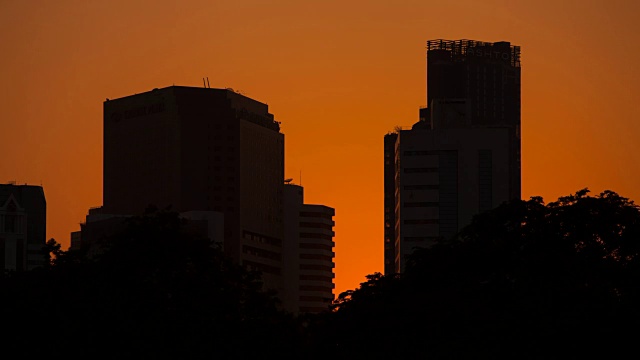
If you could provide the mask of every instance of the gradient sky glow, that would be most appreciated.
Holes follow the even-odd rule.
[[[357,287],[367,274],[383,271],[383,136],[397,125],[410,126],[418,120],[418,108],[426,105],[426,41],[430,39],[470,39],[493,42],[505,40],[522,47],[522,160],[523,198],[539,195],[549,201],[587,187],[595,193],[608,189],[640,202],[639,168],[640,104],[640,1],[534,1],[460,0],[455,2],[415,0],[391,1],[305,1],[301,0],[175,1],[0,0],[0,184],[9,181],[43,185],[48,206],[47,233],[67,248],[71,231],[78,230],[89,207],[102,205],[102,101],[171,85],[202,86],[202,77],[208,77],[211,87],[230,87],[268,105],[285,134],[285,175],[304,185],[306,202],[328,204],[336,209],[336,293]]]

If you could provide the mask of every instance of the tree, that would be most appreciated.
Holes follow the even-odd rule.
[[[633,202],[609,190],[593,197],[584,189],[546,205],[541,197],[507,203],[493,210],[480,214],[454,238],[414,252],[404,274],[392,277],[373,274],[359,288],[338,296],[335,311],[327,316],[319,333],[335,334],[319,339],[315,346],[349,356],[455,358],[480,357],[503,358],[549,358],[608,355],[632,349],[640,324],[640,265],[638,257],[640,249],[640,211]]]
[[[273,294],[263,291],[260,277],[234,263],[208,240],[185,231],[184,222],[175,213],[161,211],[129,219],[127,229],[105,242],[102,254],[91,259],[83,258],[80,253],[64,252],[52,241],[47,244],[56,257],[49,268],[14,276],[0,283],[3,296],[0,302],[4,322],[11,331],[3,340],[6,349],[20,349],[22,355],[58,355],[97,358],[184,358],[220,356],[251,357],[270,352],[286,354],[296,350],[291,342],[295,337],[293,318],[279,310]]]

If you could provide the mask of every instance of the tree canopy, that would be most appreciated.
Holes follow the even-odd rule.
[[[609,190],[593,196],[585,189],[545,205],[542,198],[534,197],[527,201],[514,201],[479,215],[454,238],[443,241],[429,248],[415,250],[405,273],[398,275],[372,274],[358,289],[341,294],[334,305],[336,310],[325,318],[317,339],[319,346],[330,354],[347,354],[365,356],[448,358],[561,358],[600,354],[609,355],[633,348],[640,323],[640,258],[640,210],[633,202]]]
[[[176,213],[158,212],[130,219],[126,230],[113,237],[98,257],[88,257],[81,253],[61,250],[55,240],[46,244],[52,256],[48,266],[32,271],[0,277],[0,304],[2,318],[9,331],[3,336],[3,350],[32,355],[101,358],[195,358],[218,356],[223,358],[276,357],[295,358],[413,358],[443,359],[476,358],[543,359],[611,356],[636,351],[635,343],[640,327],[640,209],[630,200],[608,190],[592,197],[587,188],[547,204],[539,197],[507,203],[479,215],[455,237],[414,252],[404,274],[370,274],[359,288],[341,293],[328,313],[295,317],[280,310],[273,294],[263,291],[259,274],[249,272],[231,261],[209,241],[188,233]]]
[[[249,272],[231,261],[208,240],[185,231],[183,222],[176,213],[159,212],[129,219],[126,230],[109,239],[102,253],[92,259],[72,251],[62,252],[54,240],[47,243],[53,255],[50,267],[14,275],[2,279],[2,316],[4,324],[12,324],[9,333],[3,340],[8,347],[13,347],[26,355],[71,355],[92,358],[187,358],[220,355],[224,357],[254,357],[265,351],[291,353],[294,349],[289,342],[294,335],[293,318],[278,310],[275,296],[263,290],[259,275]]]

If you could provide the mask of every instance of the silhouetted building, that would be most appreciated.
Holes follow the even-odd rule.
[[[89,210],[84,222],[80,224],[82,230],[71,233],[71,241],[70,250],[84,250],[90,258],[97,254],[101,253],[103,245],[107,243],[115,236],[125,231],[127,226],[127,220],[132,215],[108,214],[104,213],[102,207],[96,207]],[[223,246],[224,232],[224,216],[221,212],[213,211],[190,211],[177,214],[183,222],[184,231],[193,235],[210,239],[212,242],[221,247]]]
[[[0,269],[7,271],[18,271],[31,270],[45,264],[46,226],[46,202],[42,186],[6,184],[0,184]]]
[[[504,41],[494,43],[471,40],[447,40],[440,39],[427,41],[427,108],[420,109],[420,121],[424,121],[433,128],[506,127],[509,132],[509,163],[510,169],[509,190],[510,198],[519,199],[521,195],[521,78],[520,48]],[[431,118],[431,114],[438,114],[440,120]]]
[[[403,272],[406,258],[416,247],[427,247],[439,239],[451,237],[470,222],[474,214],[497,207],[500,203],[521,197],[520,132],[520,48],[507,42],[490,43],[471,40],[435,40],[427,42],[427,107],[420,110],[420,120],[409,130],[398,130],[385,136],[384,145],[384,221],[384,240],[385,274]]]
[[[333,232],[335,209],[323,205],[304,204],[303,197],[303,187],[295,184],[285,184],[284,189],[284,216],[285,234],[283,246],[284,264],[284,279],[286,286],[286,291],[282,299],[284,308],[295,313],[316,312],[327,311],[334,298],[333,292],[334,286],[334,251]]]
[[[151,205],[182,213],[192,211],[216,211],[224,214],[224,250],[231,258],[251,268],[261,270],[267,287],[282,291],[282,242],[284,234],[283,221],[284,136],[267,105],[227,89],[219,89],[172,86],[104,102],[104,157],[103,212],[107,214],[140,215]]]

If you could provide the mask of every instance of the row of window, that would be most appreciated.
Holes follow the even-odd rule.
[[[250,270],[257,271],[264,273],[279,275],[281,275],[281,268],[274,266],[263,264],[245,260],[243,260],[243,264]]]
[[[309,228],[319,228],[323,229],[332,230],[333,226],[328,224],[319,223],[311,222],[300,222],[299,225],[300,227]]]
[[[298,280],[316,281],[320,281],[332,283],[333,279],[333,278],[329,276],[317,275],[300,275]]]
[[[244,230],[243,231],[243,238],[249,240],[259,243],[263,243],[268,244],[274,246],[281,247],[282,245],[282,240],[280,239],[266,236],[256,233]]]
[[[332,261],[333,259],[333,257],[328,255],[316,254],[300,254],[300,259],[313,260],[319,260]]]
[[[300,235],[299,235],[301,239],[317,239],[332,240],[333,237],[330,235],[319,233],[300,233]]]
[[[271,251],[258,248],[246,245],[245,246],[244,244],[242,249],[244,254],[247,254],[255,256],[273,260],[280,261],[282,258],[281,254]]]
[[[309,243],[301,243],[300,246],[301,249],[315,249],[332,251],[332,246],[330,245],[321,244]]]
[[[320,265],[312,264],[300,264],[300,270],[307,270],[326,271],[331,271],[333,270],[333,266]]]
[[[300,216],[303,217],[309,217],[322,218],[332,220],[333,218],[334,217],[330,214],[319,212],[300,212]]]
[[[8,215],[0,215],[0,231],[6,233],[24,233],[25,223],[25,217],[21,215],[12,215],[6,214]]]
[[[301,285],[299,289],[302,291],[322,291],[331,293],[333,288],[329,287],[313,285]]]

